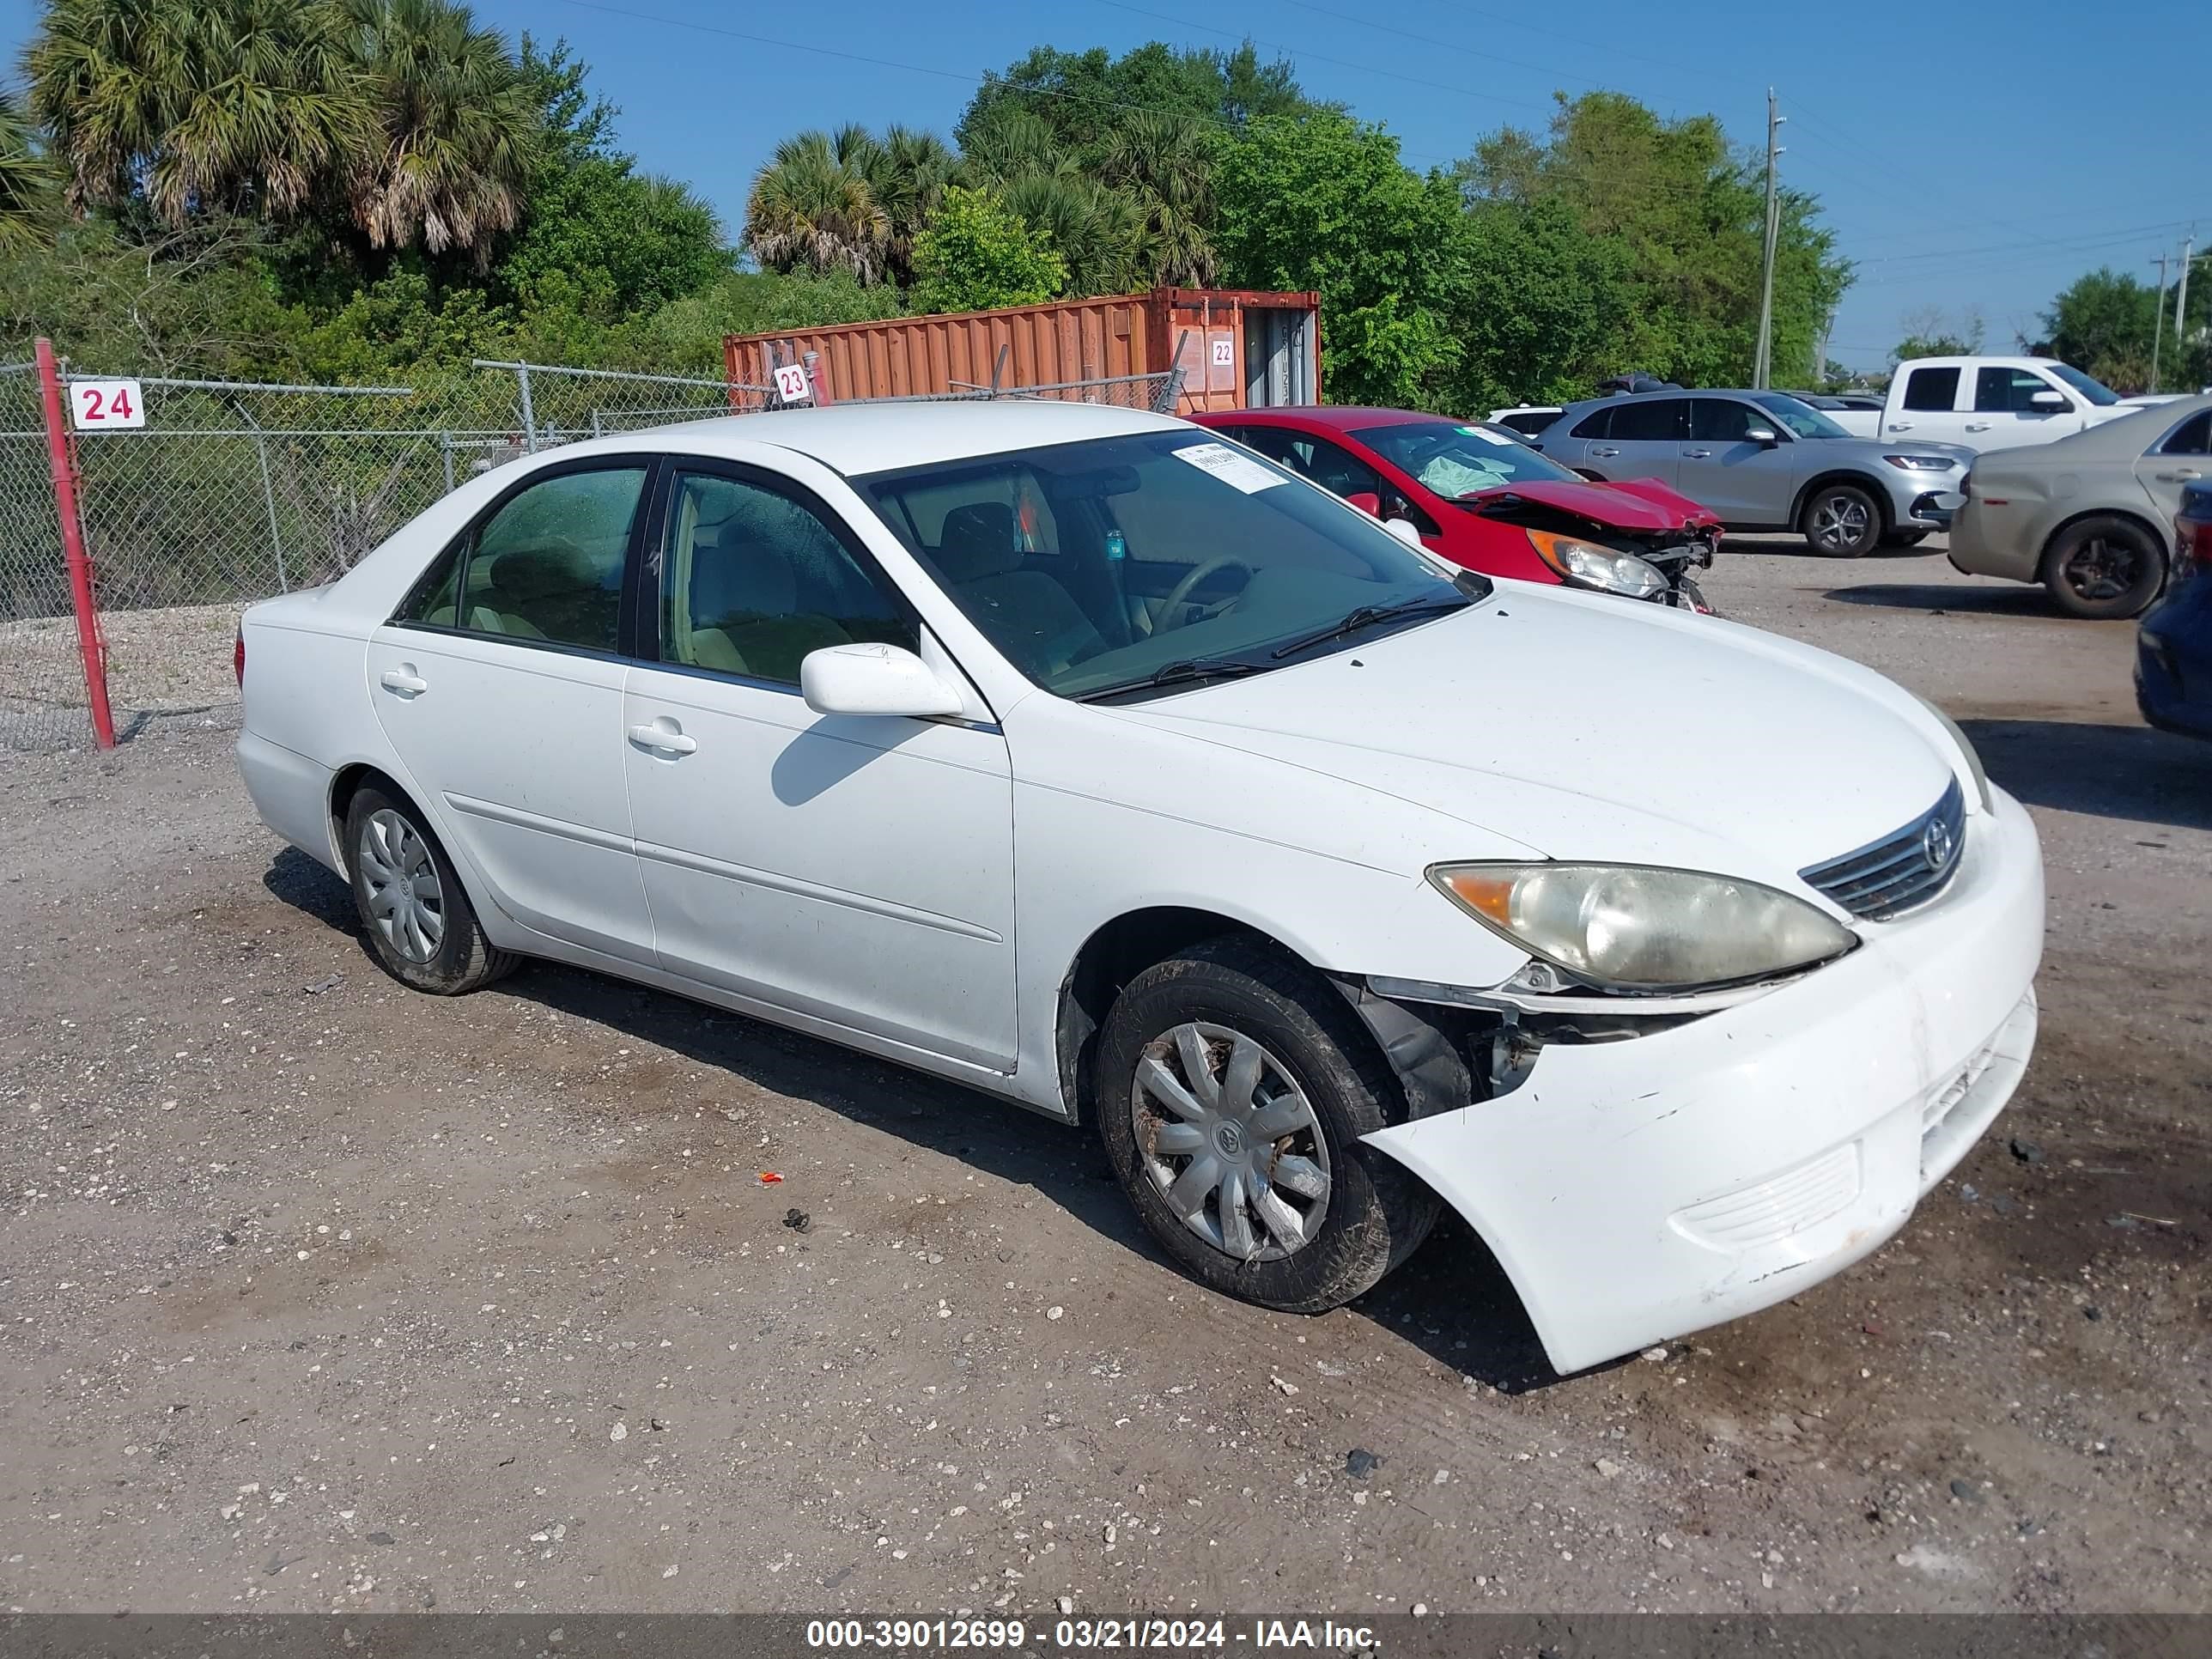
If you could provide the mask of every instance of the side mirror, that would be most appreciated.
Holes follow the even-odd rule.
[[[2040,410],[2063,410],[2071,407],[2070,401],[2062,393],[2055,390],[2046,389],[2035,392],[2032,394],[2030,401],[2034,409]]]
[[[1384,527],[1389,532],[1410,547],[1419,550],[1426,550],[1415,526],[1409,520],[1401,518],[1394,518],[1384,521]]]
[[[1745,440],[1767,448],[1777,447],[1780,441],[1777,432],[1770,427],[1759,426],[1747,428],[1743,435]]]
[[[823,648],[809,653],[800,664],[800,684],[805,703],[817,714],[849,716],[927,718],[958,715],[963,711],[961,696],[917,655],[903,648],[883,643],[855,643]]]
[[[1354,492],[1342,497],[1349,504],[1370,516],[1381,518],[1381,506],[1379,495],[1373,492]]]

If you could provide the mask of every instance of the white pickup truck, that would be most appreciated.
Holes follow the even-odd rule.
[[[1911,359],[1899,363],[1891,380],[1875,436],[1951,443],[1984,451],[2046,442],[2131,412],[2153,399],[2124,399],[2083,372],[2055,359],[2024,356],[1943,356]]]

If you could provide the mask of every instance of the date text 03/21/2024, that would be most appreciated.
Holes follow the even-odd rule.
[[[1254,1619],[1246,1629],[1231,1628],[1224,1620],[1140,1618],[1060,1619],[1050,1627],[1053,1646],[1062,1650],[1219,1650],[1234,1644],[1264,1650],[1310,1650],[1358,1653],[1372,1650],[1376,1639],[1370,1627],[1305,1620]],[[828,1651],[841,1650],[1018,1649],[1045,1632],[1016,1620],[887,1620],[830,1619],[808,1621],[806,1641],[810,1650]]]

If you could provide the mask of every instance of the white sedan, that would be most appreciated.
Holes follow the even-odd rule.
[[[455,490],[331,586],[255,605],[241,624],[242,773],[268,824],[350,881],[370,950],[398,980],[433,994],[474,990],[528,956],[580,964],[825,1037],[1097,1128],[1135,1209],[1164,1249],[1207,1285],[1279,1309],[1319,1311],[1359,1295],[1414,1248],[1448,1202],[1493,1250],[1561,1371],[1770,1305],[1862,1258],[1894,1233],[2003,1106],[2030,1055],[2043,917],[2042,864],[2032,824],[1940,713],[1863,667],[1745,628],[1452,570],[1292,473],[1178,421],[1093,406],[1003,402],[788,410],[587,442],[506,465]]]

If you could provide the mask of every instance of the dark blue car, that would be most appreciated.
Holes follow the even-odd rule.
[[[2177,556],[2172,581],[2162,600],[2142,619],[2135,678],[2138,706],[2145,720],[2155,727],[2203,738],[2212,738],[2212,482],[2188,484],[2176,520]]]

